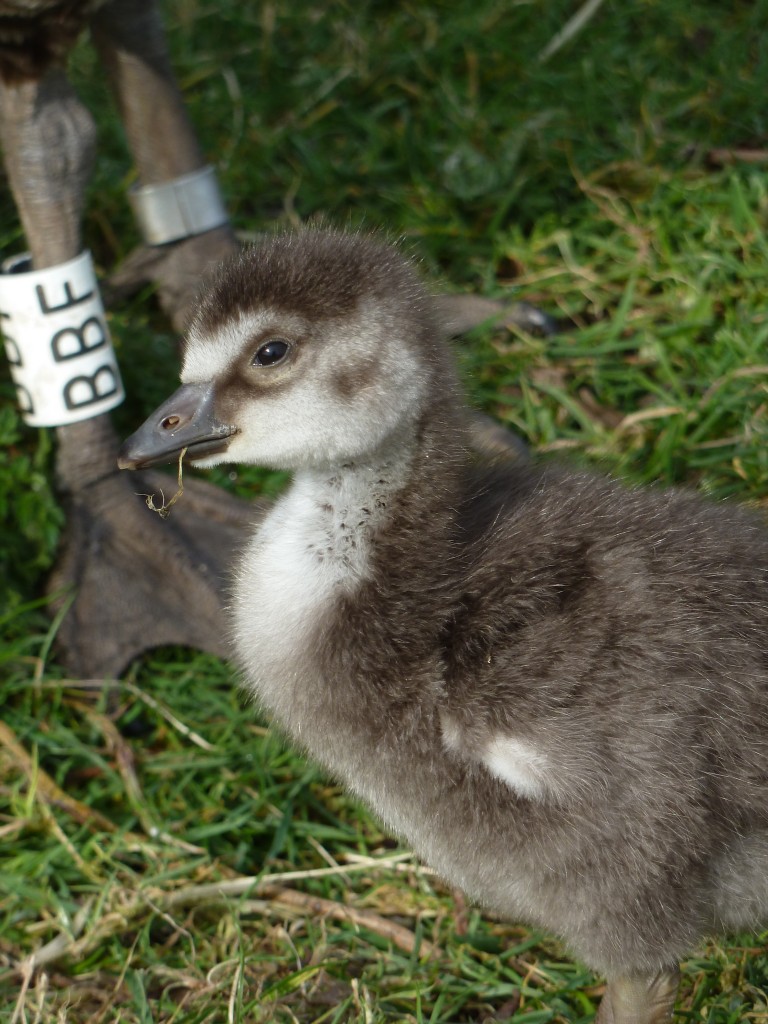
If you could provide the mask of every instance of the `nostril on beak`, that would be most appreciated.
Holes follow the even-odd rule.
[[[162,420],[160,425],[163,430],[172,430],[178,427],[181,422],[181,416],[173,414],[166,417]]]

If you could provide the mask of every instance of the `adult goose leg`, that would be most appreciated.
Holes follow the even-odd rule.
[[[195,222],[147,224],[151,235],[149,244],[133,255],[111,280],[122,288],[150,281],[157,283],[159,300],[178,331],[184,327],[205,271],[236,250],[236,240],[218,199],[213,180],[205,178],[205,163],[170,65],[165,38],[156,0],[114,0],[98,11],[92,21],[92,37],[110,77],[126,135],[138,173],[140,185],[135,194],[138,213],[148,198],[153,204],[151,212],[156,215],[158,201],[162,208],[180,202]]]
[[[66,665],[79,676],[117,675],[140,651],[162,644],[185,644],[219,653],[224,652],[220,589],[229,557],[246,519],[253,516],[249,508],[206,484],[190,484],[188,498],[170,521],[162,523],[135,498],[135,490],[157,493],[169,478],[148,473],[143,480],[127,482],[116,470],[117,443],[107,414],[58,427],[57,476],[66,501],[67,527],[60,557],[49,586],[60,602],[75,594],[58,637]],[[0,131],[8,175],[25,231],[35,271],[67,263],[81,253],[80,221],[83,195],[93,156],[93,124],[61,72],[50,70],[37,79],[0,83]]]
[[[670,970],[654,975],[626,977],[615,979],[609,983],[595,1019],[595,1024],[667,1024],[671,1019],[679,981],[679,974],[677,970]]]

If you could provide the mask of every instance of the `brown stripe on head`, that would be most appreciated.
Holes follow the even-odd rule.
[[[202,299],[194,321],[195,332],[211,336],[240,312],[247,313],[267,307],[277,311],[298,313],[309,322],[317,322],[351,315],[363,299],[383,300],[396,316],[399,308],[411,318],[417,317],[425,306],[423,289],[409,261],[389,245],[374,237],[326,230],[306,229],[299,232],[276,235],[249,247],[219,269]]]

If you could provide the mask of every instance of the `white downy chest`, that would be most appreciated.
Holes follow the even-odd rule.
[[[298,730],[302,691],[314,685],[317,679],[312,647],[319,627],[333,612],[334,601],[343,594],[350,594],[369,577],[372,539],[387,515],[390,496],[402,480],[403,467],[386,463],[373,466],[350,466],[338,472],[305,471],[297,475],[290,489],[276,504],[247,546],[235,581],[233,606],[235,646],[249,685],[260,702],[295,734]]]

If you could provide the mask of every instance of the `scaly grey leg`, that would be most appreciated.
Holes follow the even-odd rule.
[[[206,162],[200,149],[169,62],[164,32],[155,0],[113,0],[98,12],[92,23],[92,35],[109,75],[117,99],[126,136],[142,186],[157,185],[200,170]],[[177,330],[182,330],[193,305],[201,279],[206,270],[232,253],[236,247],[234,233],[228,224],[167,245],[142,247],[130,257],[113,279],[118,288],[128,289],[150,279],[157,283],[160,302]]]
[[[35,270],[39,270],[66,262],[81,254],[81,219],[85,189],[92,169],[95,147],[95,129],[91,118],[61,71],[51,69],[41,79],[14,84],[0,83],[0,130],[5,164]],[[72,451],[79,466],[66,474],[75,486],[110,471],[114,441],[107,415],[102,415],[59,431],[65,463]]]
[[[36,270],[62,263],[81,252],[81,217],[84,192],[92,170],[95,146],[95,129],[91,116],[80,102],[62,72],[52,69],[40,80],[9,84],[0,81],[0,133],[6,169]]]

